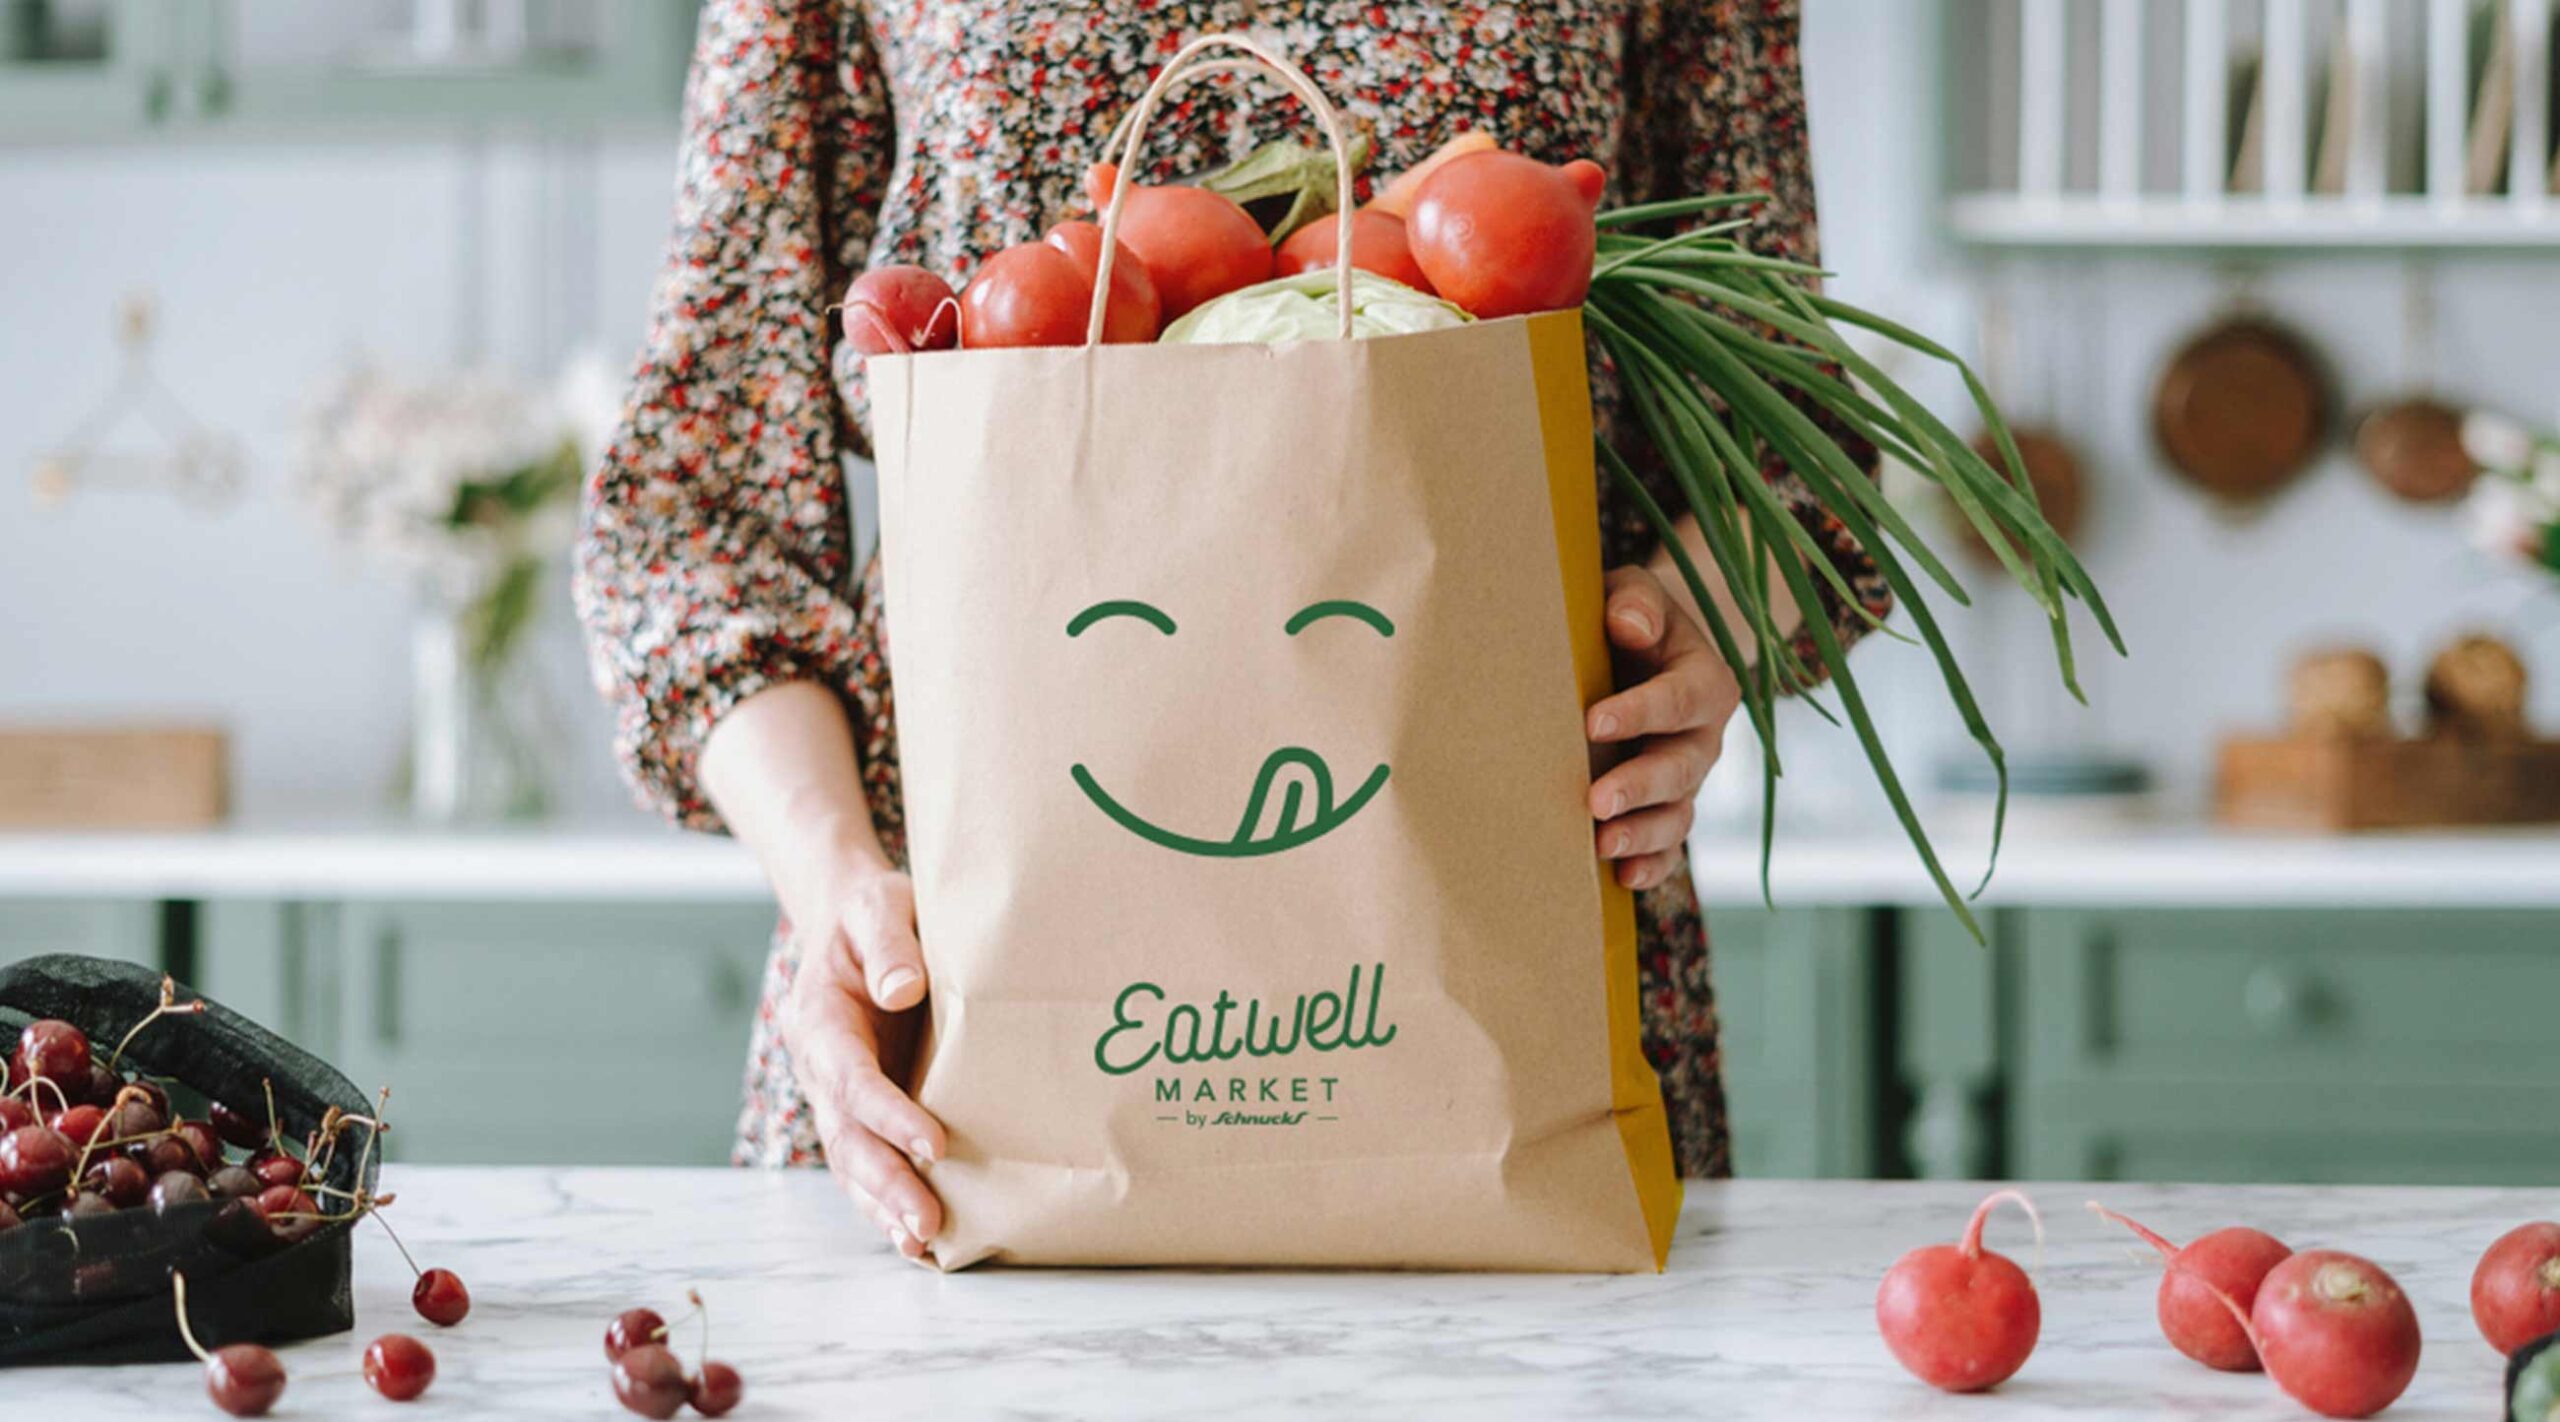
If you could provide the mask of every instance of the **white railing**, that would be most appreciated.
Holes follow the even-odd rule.
[[[1950,225],[1960,238],[1990,244],[2148,246],[2560,246],[2560,172],[2547,119],[2554,49],[2554,0],[1978,0],[1959,9],[1959,30],[1984,20],[2014,32],[2017,76],[1947,76],[1988,100],[1992,113],[1961,116],[1958,133],[1995,151],[2013,136],[2016,171],[1983,175],[1950,199]],[[2006,48],[1961,33],[1949,64]],[[2095,67],[2094,92],[2072,82]]]

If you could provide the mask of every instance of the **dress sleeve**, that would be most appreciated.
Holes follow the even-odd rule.
[[[830,370],[831,303],[867,252],[892,153],[891,111],[859,6],[814,0],[712,0],[704,8],[684,102],[684,132],[673,234],[622,422],[586,489],[574,588],[596,682],[617,711],[616,751],[642,802],[693,828],[721,828],[697,783],[698,751],[711,728],[737,703],[775,682],[810,678],[841,689],[868,652],[849,571],[854,550],[841,457],[856,443]]]
[[[1808,122],[1800,64],[1798,0],[1756,0],[1714,6],[1685,0],[1642,0],[1632,18],[1626,41],[1626,112],[1618,175],[1625,202],[1635,203],[1715,193],[1766,192],[1771,200],[1752,210],[1754,223],[1739,236],[1763,255],[1820,263]],[[1832,561],[1868,613],[1880,618],[1892,609],[1891,592],[1858,541],[1783,463],[1769,455],[1762,476]],[[1869,626],[1826,580],[1816,578],[1819,611],[1846,647]],[[1792,391],[1788,394],[1872,476],[1877,459],[1871,447]],[[1818,674],[1824,669],[1809,633],[1800,630],[1794,639],[1799,660]]]

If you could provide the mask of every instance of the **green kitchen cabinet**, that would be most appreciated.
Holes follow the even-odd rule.
[[[0,139],[23,140],[120,136],[166,120],[174,109],[186,35],[177,0],[0,0]]]
[[[259,44],[241,0],[199,0],[210,4],[183,78],[200,123],[227,131],[306,133],[311,125],[440,127],[585,126],[636,121],[674,121],[694,35],[697,0],[524,1],[527,30],[520,47],[504,57],[426,56],[380,37],[322,54],[278,52]]]
[[[120,139],[164,135],[309,138],[317,129],[439,133],[674,122],[693,38],[699,0],[525,0],[500,9],[447,4],[393,10],[318,0],[0,0],[0,142]],[[382,25],[387,18],[413,26],[429,13],[523,16],[525,33],[501,52],[475,52],[470,33],[430,54]]]
[[[2552,1005],[2560,1000],[2560,938],[2551,915],[2518,912],[2170,911],[2112,913],[2051,911],[2028,915],[2016,954],[2022,989],[2013,1119],[2018,1173],[2037,1177],[2544,1184],[2560,1173],[2551,1084],[2560,1080],[2560,1034],[2552,1030]]]
[[[1718,907],[1709,912],[1712,975],[1719,1009],[1720,1041],[1736,1174],[1759,1177],[1866,1176],[1875,1166],[1875,947],[1867,913],[1849,909]]]
[[[0,900],[0,965],[53,953],[72,953],[118,959],[155,967],[160,966],[160,906],[152,901],[31,898]]]
[[[362,903],[231,906],[217,918],[202,947],[207,990],[265,1020],[338,1067],[363,1090],[391,1088],[387,1147],[394,1160],[485,1163],[709,1164],[726,1160],[739,1105],[743,1062],[774,914],[754,905]]]

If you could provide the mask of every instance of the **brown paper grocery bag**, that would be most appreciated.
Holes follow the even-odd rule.
[[[918,1100],[950,1128],[951,1154],[929,1176],[948,1209],[935,1263],[1221,1264],[1632,1271],[1660,1267],[1680,1198],[1655,1076],[1640,1052],[1633,903],[1594,855],[1581,710],[1608,690],[1588,387],[1578,312],[1413,335],[1268,346],[1123,346],[946,352],[871,361],[891,661],[920,932],[932,977],[931,1029]]]

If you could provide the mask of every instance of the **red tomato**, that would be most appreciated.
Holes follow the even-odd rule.
[[[1160,296],[1145,263],[1122,241],[1112,266],[1112,291],[1102,340],[1106,343],[1143,343],[1155,340],[1160,330]],[[1073,221],[1054,226],[1044,241],[1072,256],[1087,285],[1088,303],[1101,249],[1101,228],[1093,222]]]
[[[1406,224],[1396,216],[1364,209],[1350,216],[1352,259],[1354,267],[1394,280],[1428,294],[1435,289],[1414,258],[1407,241]],[[1275,254],[1274,275],[1283,277],[1333,267],[1342,220],[1332,215],[1304,226],[1283,242]]]
[[[1000,251],[985,261],[961,294],[960,337],[963,348],[1080,345],[1084,340],[1092,288],[1074,258],[1058,247],[1037,243],[1020,243]]]
[[[1555,167],[1508,152],[1482,151],[1452,159],[1430,176],[1417,192],[1407,235],[1413,256],[1440,296],[1484,319],[1578,306],[1588,293],[1596,247],[1595,213],[1604,181],[1602,169],[1585,159]]]
[[[866,272],[850,285],[843,310],[843,327],[849,343],[864,356],[951,348],[958,340],[958,307],[951,289],[938,274],[919,266],[898,263]]]
[[[1123,206],[1118,238],[1145,262],[1161,300],[1161,318],[1169,322],[1216,296],[1271,278],[1272,250],[1260,226],[1240,205],[1220,194],[1194,187],[1134,185]],[[1098,214],[1106,209],[1119,179],[1116,165],[1099,162],[1087,171],[1087,195]]]

